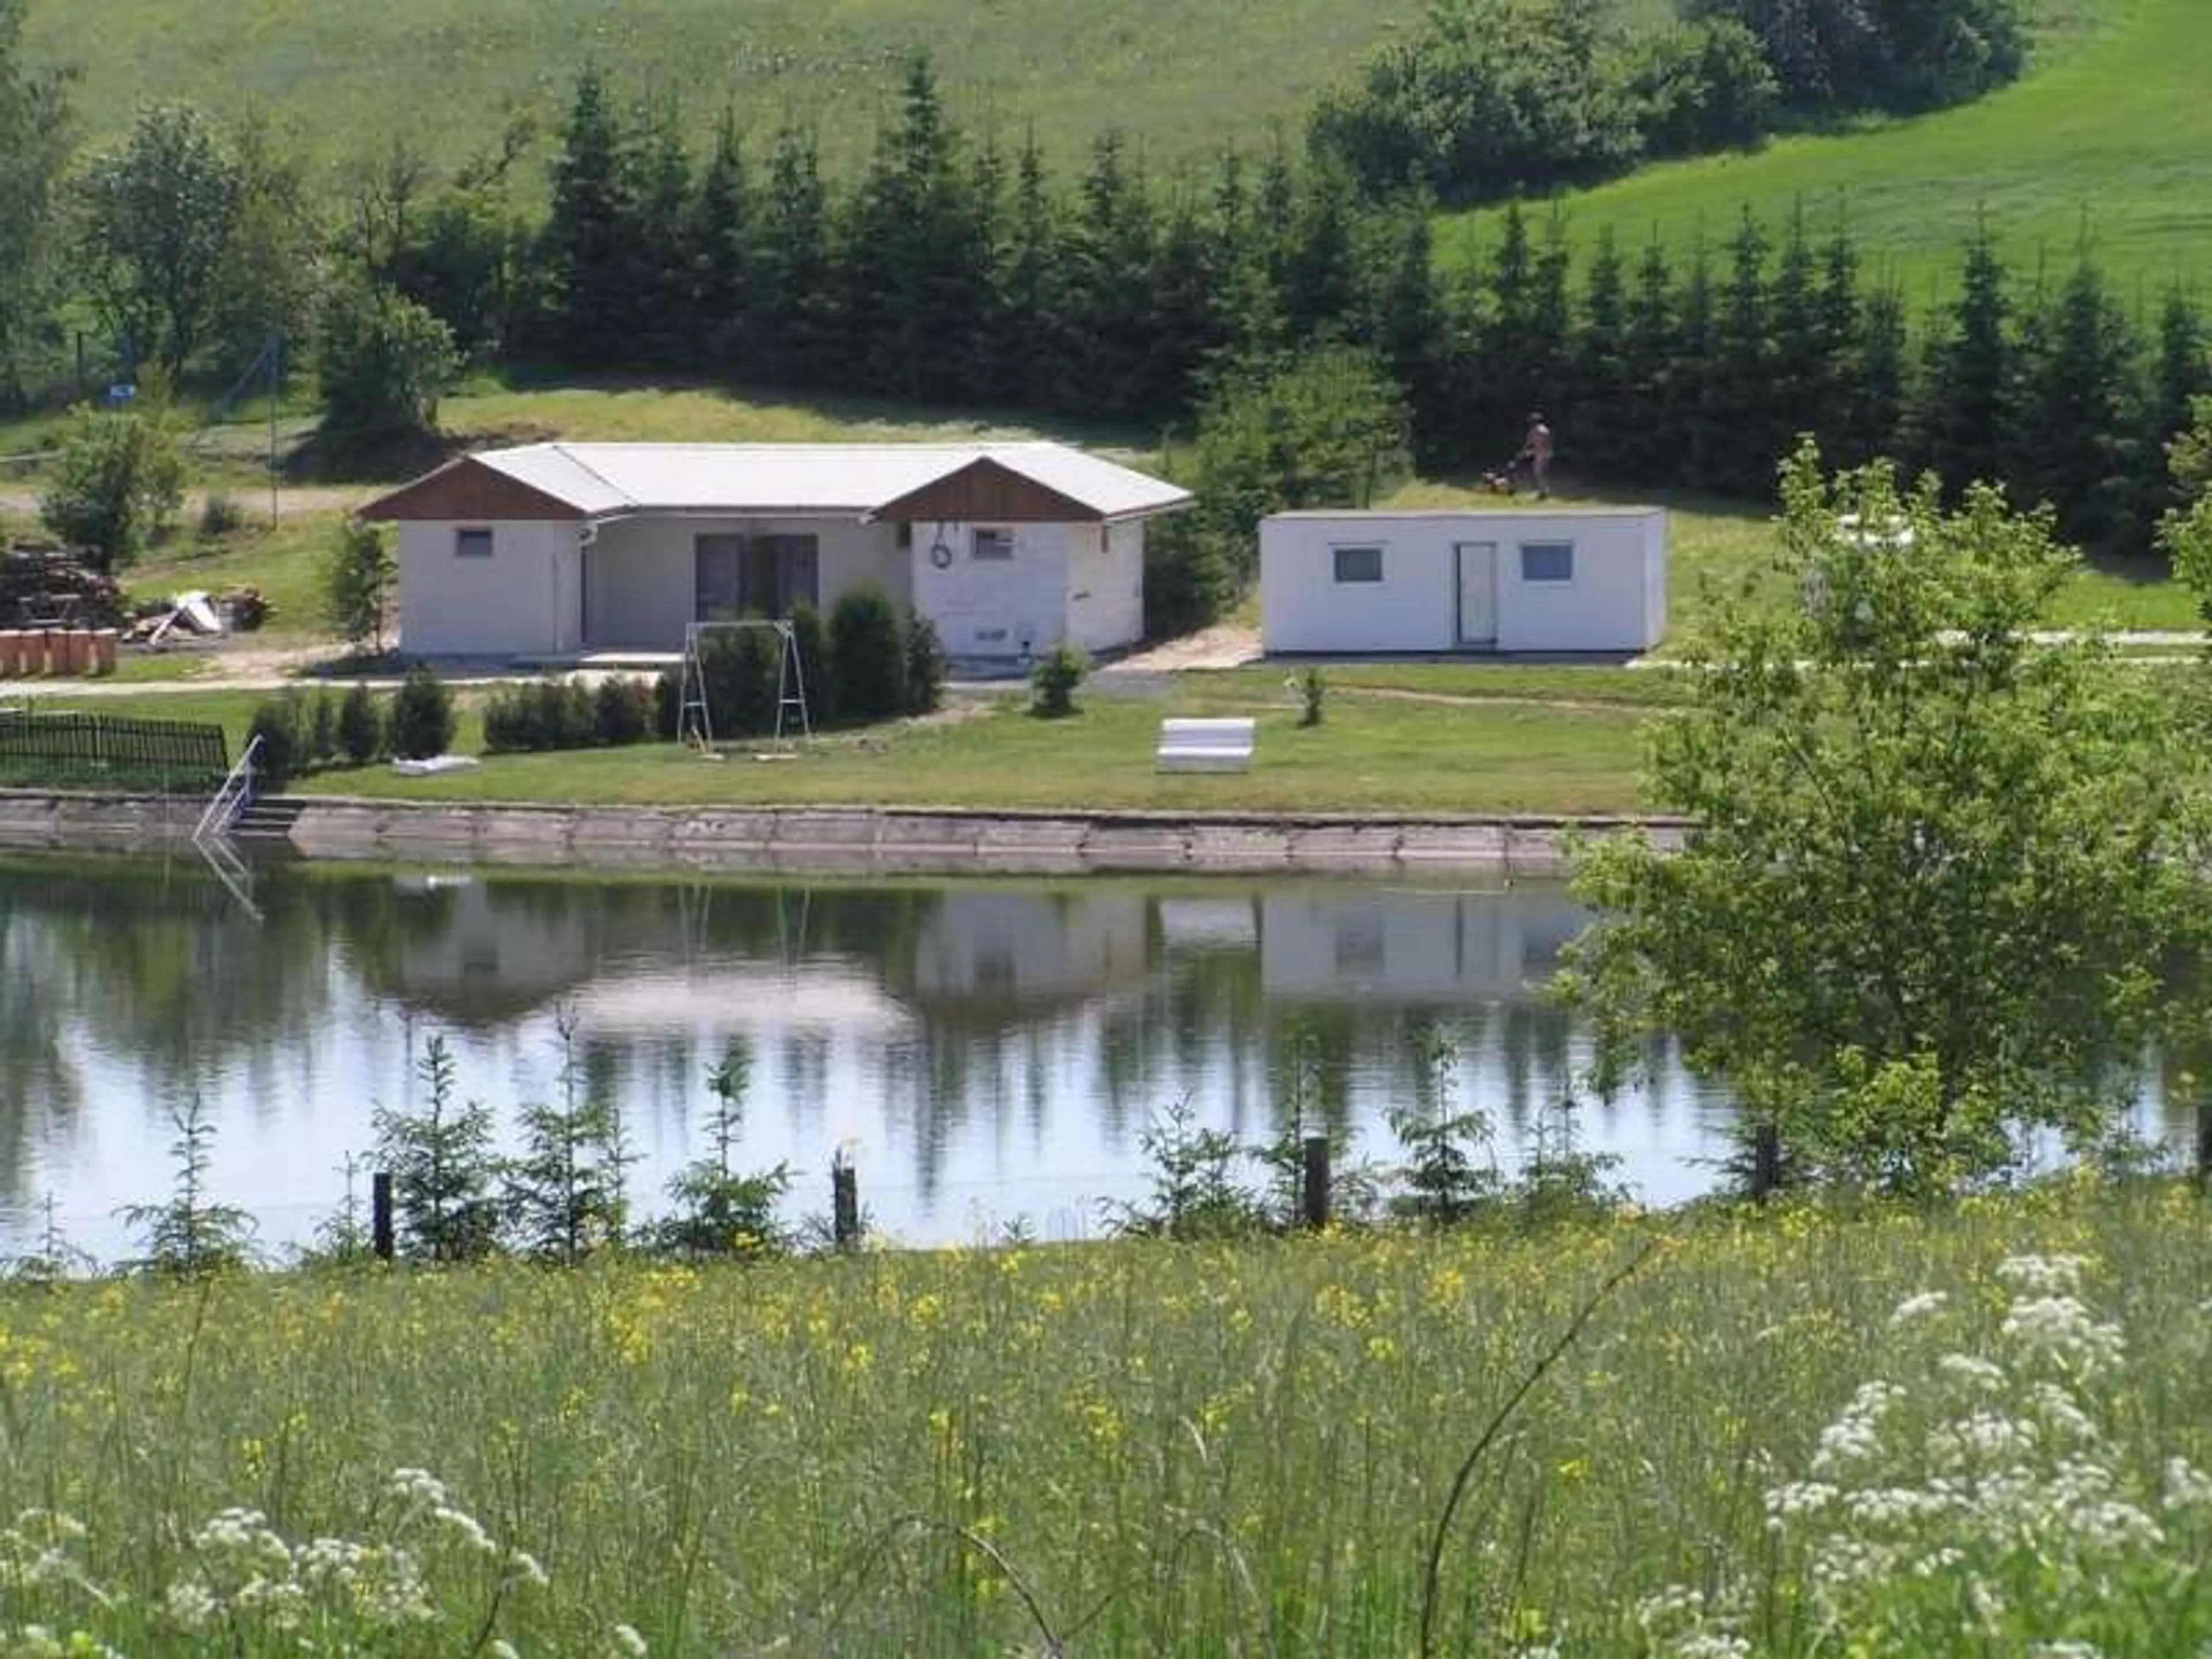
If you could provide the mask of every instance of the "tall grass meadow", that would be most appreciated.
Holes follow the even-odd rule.
[[[2199,1588],[2212,1454],[2212,1230],[2201,1196],[2179,1183],[2110,1184],[2087,1173],[2052,1188],[1924,1211],[1783,1206],[1648,1218],[1624,1212],[1558,1225],[890,1252],[768,1263],[670,1264],[614,1253],[562,1271],[509,1259],[471,1267],[79,1280],[0,1292],[0,1653],[1275,1655],[1880,1653],[2196,1654],[2212,1632],[2212,1593]],[[1577,1340],[1540,1364],[1585,1310]]]

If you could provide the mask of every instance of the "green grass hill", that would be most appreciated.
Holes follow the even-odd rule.
[[[628,91],[674,94],[700,132],[729,104],[748,127],[766,133],[793,113],[818,124],[826,159],[837,167],[864,152],[911,52],[928,50],[957,118],[1016,145],[1030,127],[1055,157],[1072,161],[1097,132],[1116,126],[1139,139],[1156,167],[1200,159],[1233,138],[1256,146],[1277,122],[1293,134],[1316,90],[1352,68],[1394,25],[1418,15],[1418,0],[1127,0],[1108,7],[1073,0],[849,0],[827,6],[793,0],[392,0],[371,6],[302,0],[31,0],[26,46],[33,56],[80,70],[74,103],[91,138],[121,131],[142,100],[181,97],[227,114],[264,109],[322,164],[380,153],[395,134],[451,162],[493,141],[514,108],[557,119],[580,66],[595,60]]]
[[[2021,82],[1972,106],[1915,119],[1870,123],[1844,133],[1778,139],[1756,154],[1723,155],[1655,167],[1607,185],[1559,198],[1571,243],[1584,246],[1607,223],[1631,250],[1656,234],[1672,247],[1686,248],[1702,229],[1716,245],[1727,240],[1744,205],[1777,228],[1800,200],[1817,228],[1832,225],[1839,202],[1844,204],[1871,275],[1886,269],[1917,308],[1948,287],[1978,208],[1985,213],[2009,264],[2030,272],[2040,252],[2055,269],[2069,263],[2085,222],[2097,258],[2124,298],[2154,300],[2177,276],[2196,284],[2212,273],[2212,192],[2206,189],[2208,156],[2212,156],[2212,8],[2203,0],[2034,0],[2036,61]],[[1452,216],[1439,230],[1443,258],[1457,262],[1478,256],[1495,242],[1495,210]]]

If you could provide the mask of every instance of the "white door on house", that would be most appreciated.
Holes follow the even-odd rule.
[[[1497,643],[1497,544],[1489,542],[1460,542],[1454,544],[1457,580],[1457,643],[1463,647],[1491,647]]]

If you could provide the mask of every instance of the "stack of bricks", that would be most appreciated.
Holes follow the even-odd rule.
[[[29,678],[81,678],[113,673],[116,665],[118,635],[116,629],[37,628],[0,630],[0,680]]]

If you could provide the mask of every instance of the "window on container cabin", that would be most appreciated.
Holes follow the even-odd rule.
[[[1340,546],[1333,549],[1334,580],[1339,584],[1364,583],[1380,583],[1383,579],[1382,547],[1370,546]]]
[[[1530,583],[1568,583],[1574,580],[1573,544],[1563,543],[1524,543],[1520,548],[1522,580]]]
[[[1011,561],[1014,556],[1014,534],[1010,529],[978,527],[973,532],[972,557],[976,560]]]
[[[457,528],[455,534],[454,556],[461,558],[490,558],[494,551],[494,532],[489,528]]]

